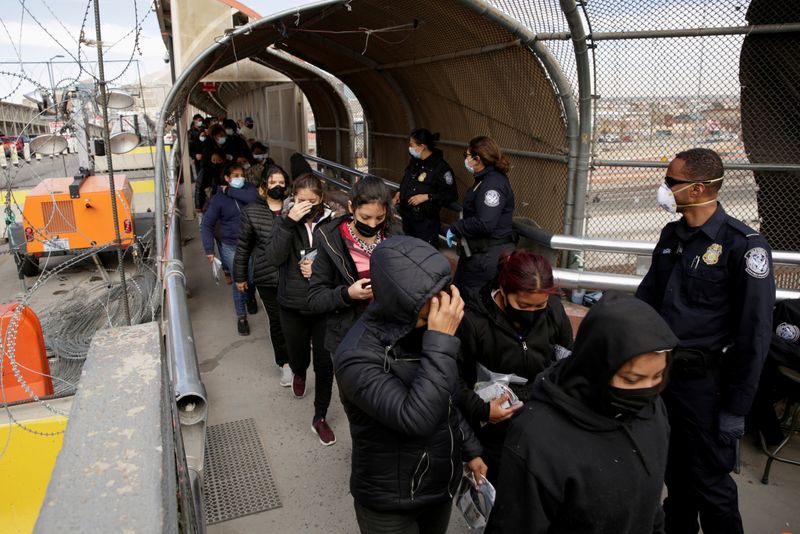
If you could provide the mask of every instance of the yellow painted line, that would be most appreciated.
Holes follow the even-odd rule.
[[[124,154],[132,154],[150,154],[155,153],[156,147],[154,146],[144,146],[140,147],[137,147],[130,151]],[[165,152],[168,153],[172,149],[168,144],[165,148]]]

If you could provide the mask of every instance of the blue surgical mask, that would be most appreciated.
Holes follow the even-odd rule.
[[[469,158],[466,158],[464,161],[464,165],[466,169],[470,174],[474,174],[475,170],[469,165]]]
[[[245,182],[245,178],[243,177],[232,177],[230,181],[230,186],[236,189],[240,189],[244,186]]]
[[[224,145],[226,141],[226,137],[221,137],[217,139],[218,144],[220,145]]]
[[[207,138],[207,136],[201,135],[200,137],[199,135],[199,139],[201,142],[205,142]]]
[[[263,161],[267,158],[266,154],[254,154],[253,157],[255,160],[259,161]]]
[[[411,147],[408,148],[409,153],[412,157],[419,158],[420,158],[421,151]]]

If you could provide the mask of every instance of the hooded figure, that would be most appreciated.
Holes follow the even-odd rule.
[[[576,338],[573,356],[557,363],[537,376],[531,400],[512,423],[504,446],[496,501],[486,532],[496,533],[567,534],[638,534],[663,532],[662,490],[667,457],[669,429],[665,407],[658,394],[663,387],[669,351],[679,342],[665,322],[649,305],[630,297],[607,294],[583,320]]]
[[[353,446],[350,487],[362,531],[371,531],[370,517],[386,526],[387,516],[408,517],[415,522],[424,521],[428,532],[445,532],[453,496],[462,475],[461,461],[480,461],[480,445],[457,409],[459,385],[456,359],[460,343],[454,335],[434,330],[435,301],[428,316],[425,310],[434,295],[445,308],[445,299],[440,292],[451,287],[451,268],[445,257],[422,240],[405,236],[397,236],[380,243],[372,254],[370,264],[374,301],[351,328],[334,355],[335,371],[343,405],[349,420]],[[440,519],[423,519],[426,512]]]

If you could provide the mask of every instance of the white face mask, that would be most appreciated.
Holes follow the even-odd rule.
[[[469,162],[469,158],[465,158],[464,163],[464,165],[466,169],[470,174],[474,174],[475,170],[470,166]]]
[[[202,135],[198,137],[201,142],[205,142],[207,138],[206,136]]]
[[[246,170],[252,167],[250,163],[243,163],[242,166],[243,169]]]
[[[225,131],[227,135],[233,135],[234,133],[233,129],[229,128],[226,128]]]
[[[258,161],[262,161],[266,159],[266,154],[255,154],[254,153],[253,158]]]
[[[412,157],[419,158],[420,158],[421,153],[421,149],[416,149],[412,147],[408,148],[409,153]]]
[[[677,204],[674,193],[669,186],[665,182],[660,185],[656,195],[658,204],[669,213],[676,214],[678,205]],[[690,207],[708,204],[718,200],[715,198],[710,200],[698,203],[680,205],[680,207]],[[677,193],[681,192],[692,187],[695,183],[690,183],[678,190]],[[706,184],[723,180],[724,177],[714,179],[703,182],[695,182]]]

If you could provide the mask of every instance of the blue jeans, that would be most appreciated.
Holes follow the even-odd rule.
[[[252,280],[252,259],[248,271],[248,288],[246,292],[240,292],[237,288],[235,282],[232,286],[233,298],[235,310],[238,317],[246,317],[247,313],[246,306],[247,302],[255,299],[255,286]],[[236,245],[230,245],[222,242],[219,249],[221,262],[225,265],[230,273],[234,273],[234,266],[233,266],[236,249]]]

